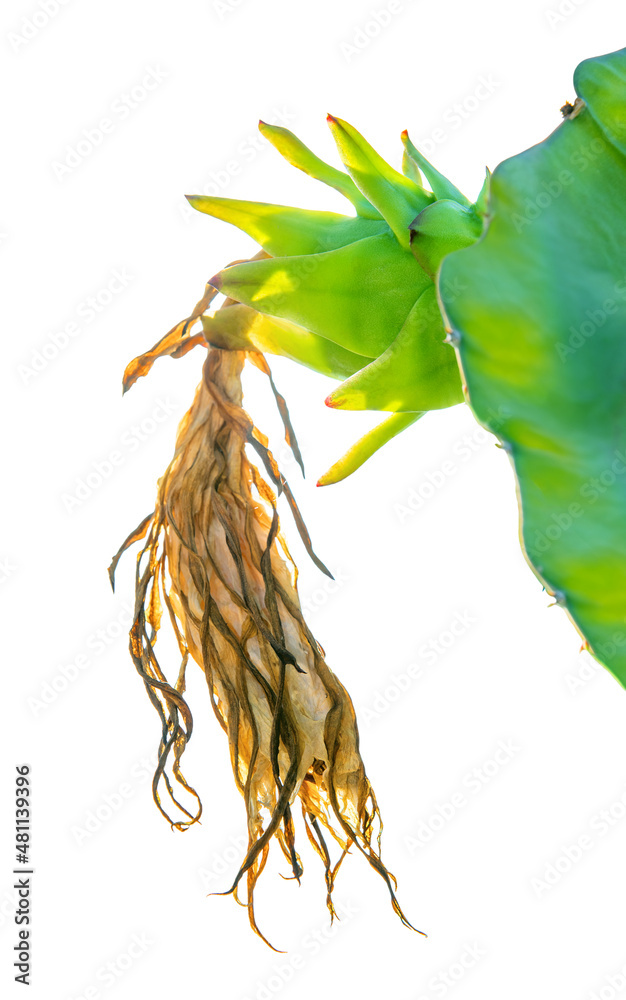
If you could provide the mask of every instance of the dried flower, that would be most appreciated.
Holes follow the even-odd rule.
[[[201,817],[201,800],[182,774],[181,757],[192,734],[192,715],[184,697],[186,671],[190,655],[204,671],[214,712],[228,738],[234,778],[247,806],[248,849],[231,889],[236,898],[244,873],[247,881],[247,905],[251,926],[262,937],[254,915],[254,888],[267,860],[271,840],[275,836],[298,881],[303,869],[296,847],[292,807],[299,798],[308,838],[324,864],[328,907],[334,917],[332,893],[337,871],[350,847],[355,844],[388,885],[395,913],[410,927],[395,897],[395,880],[380,859],[380,813],[361,758],[355,712],[348,693],[324,660],[324,653],[304,621],[297,592],[297,571],[279,527],[276,493],[285,493],[308,551],[321,568],[288,485],[280,473],[263,437],[242,407],[241,374],[247,352],[212,347],[189,331],[216,292],[209,290],[188,319],[173,329],[152,351],[131,363],[126,373],[126,389],[162,354],[179,356],[199,342],[209,349],[193,404],[179,426],[174,458],[159,483],[156,509],[124,543],[111,565],[111,579],[122,552],[133,542],[146,538],[137,562],[135,615],[129,641],[132,658],[163,725],[153,792],[157,806],[176,829],[186,829]],[[169,682],[154,652],[165,607],[181,651],[177,680]],[[172,777],[197,800],[192,813],[176,798]],[[161,801],[161,784],[185,818],[172,820]],[[271,488],[247,455],[247,445],[255,449],[276,489]],[[299,456],[286,409],[272,382],[290,441]],[[325,833],[339,845],[339,858],[333,865]],[[262,355],[249,352],[248,357],[270,375]]]

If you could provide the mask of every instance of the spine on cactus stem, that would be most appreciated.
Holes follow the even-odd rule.
[[[203,670],[213,711],[228,740],[234,778],[246,807],[248,847],[233,883],[226,891],[237,898],[243,881],[251,927],[269,944],[258,925],[254,908],[254,889],[265,865],[272,840],[277,840],[295,878],[299,881],[304,869],[296,845],[295,804],[300,805],[305,833],[323,864],[329,913],[334,916],[332,893],[338,871],[349,849],[355,846],[387,884],[394,910],[406,926],[411,927],[395,896],[396,883],[380,857],[381,815],[360,754],[358,728],[351,698],[325,659],[303,616],[297,589],[297,572],[279,525],[276,494],[286,494],[305,544],[320,566],[291,493],[268,448],[267,441],[242,407],[241,373],[247,357],[254,361],[255,354],[209,346],[204,340],[208,352],[194,402],[179,426],[174,457],[159,482],[156,508],[126,540],[111,565],[112,580],[119,557],[131,543],[144,539],[137,561],[135,616],[130,635],[131,656],[161,721],[162,735],[153,786],[155,802],[174,828],[185,830],[201,817],[200,797],[184,777],[180,761],[192,734],[192,715],[185,697],[186,674],[190,659]],[[192,340],[187,320],[127,370],[128,382],[147,371],[157,355],[175,353]],[[180,663],[172,679],[157,658],[156,644],[165,611],[180,649]],[[273,385],[290,442],[298,451],[284,402]],[[196,802],[193,808],[179,799],[175,783]],[[252,448],[272,485],[248,456]],[[269,374],[266,363],[256,355],[257,364]],[[171,806],[178,808],[179,818],[170,817]]]

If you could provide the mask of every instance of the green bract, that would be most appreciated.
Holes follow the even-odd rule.
[[[403,416],[383,424],[367,435],[322,480],[329,483],[348,474],[384,443],[428,410],[444,408],[464,401],[456,353],[446,341],[433,278],[443,255],[478,239],[483,223],[481,204],[474,206],[416,150],[404,132],[403,174],[390,167],[352,126],[331,116],[327,118],[347,174],[324,163],[286,129],[259,123],[263,134],[291,164],[339,191],[351,202],[357,214],[350,216],[214,197],[189,196],[190,204],[200,211],[236,225],[258,242],[264,252],[259,258],[229,266],[211,280],[211,284],[227,295],[232,304],[202,318],[206,339],[219,346],[244,348],[284,355],[322,373],[345,381],[327,399],[328,406],[346,409],[373,409]],[[433,190],[424,187],[423,174]]]
[[[471,406],[480,421],[501,438],[512,458],[518,482],[524,547],[531,565],[545,586],[567,610],[595,656],[626,684],[626,51],[581,62],[575,73],[576,104],[564,107],[565,120],[544,142],[502,163],[494,172],[490,189],[488,230],[478,243],[445,259],[439,273],[440,297],[455,339]],[[449,294],[452,281],[463,291]]]

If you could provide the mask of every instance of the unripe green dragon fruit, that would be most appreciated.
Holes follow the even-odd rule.
[[[215,346],[281,354],[322,373],[345,381],[327,398],[327,405],[341,409],[387,411],[394,415],[372,431],[320,480],[320,484],[338,481],[361,464],[377,448],[426,412],[463,402],[461,378],[453,348],[446,341],[434,279],[443,256],[473,243],[482,232],[487,181],[474,205],[418,152],[404,131],[403,174],[390,167],[350,124],[328,115],[328,122],[347,173],[324,163],[287,129],[260,123],[261,132],[291,164],[339,191],[352,203],[356,216],[205,196],[189,196],[190,204],[200,211],[236,225],[257,241],[263,250],[255,259],[230,265],[210,280],[210,284],[227,296],[227,307],[202,317],[205,336]]]

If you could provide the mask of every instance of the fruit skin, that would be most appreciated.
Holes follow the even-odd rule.
[[[577,103],[565,107],[566,119],[545,141],[503,162],[493,173],[488,207],[489,225],[479,242],[444,259],[438,275],[439,294],[466,383],[468,400],[477,418],[503,442],[515,468],[520,507],[522,545],[532,569],[574,622],[591,651],[626,687],[626,49],[580,63],[574,75]],[[465,291],[451,296],[447,289],[455,282]]]
[[[484,224],[480,204],[474,205],[414,148],[406,132],[401,134],[404,145],[403,174],[388,164],[353,126],[329,114],[327,119],[346,172],[325,164],[288,130],[260,122],[260,131],[292,165],[341,192],[357,211],[355,217],[283,206],[202,196],[188,196],[192,207],[239,227],[259,243],[263,252],[256,259],[234,263],[209,280],[212,285],[228,297],[227,308],[202,317],[206,340],[224,349],[255,349],[286,356],[327,375],[346,380],[326,400],[333,409],[371,409],[402,415],[358,443],[349,460],[340,462],[343,477],[394,435],[407,427],[426,411],[464,402],[460,374],[454,351],[446,340],[433,277],[443,255],[478,238]],[[330,475],[323,482],[339,481]],[[424,175],[433,189],[425,187]]]

